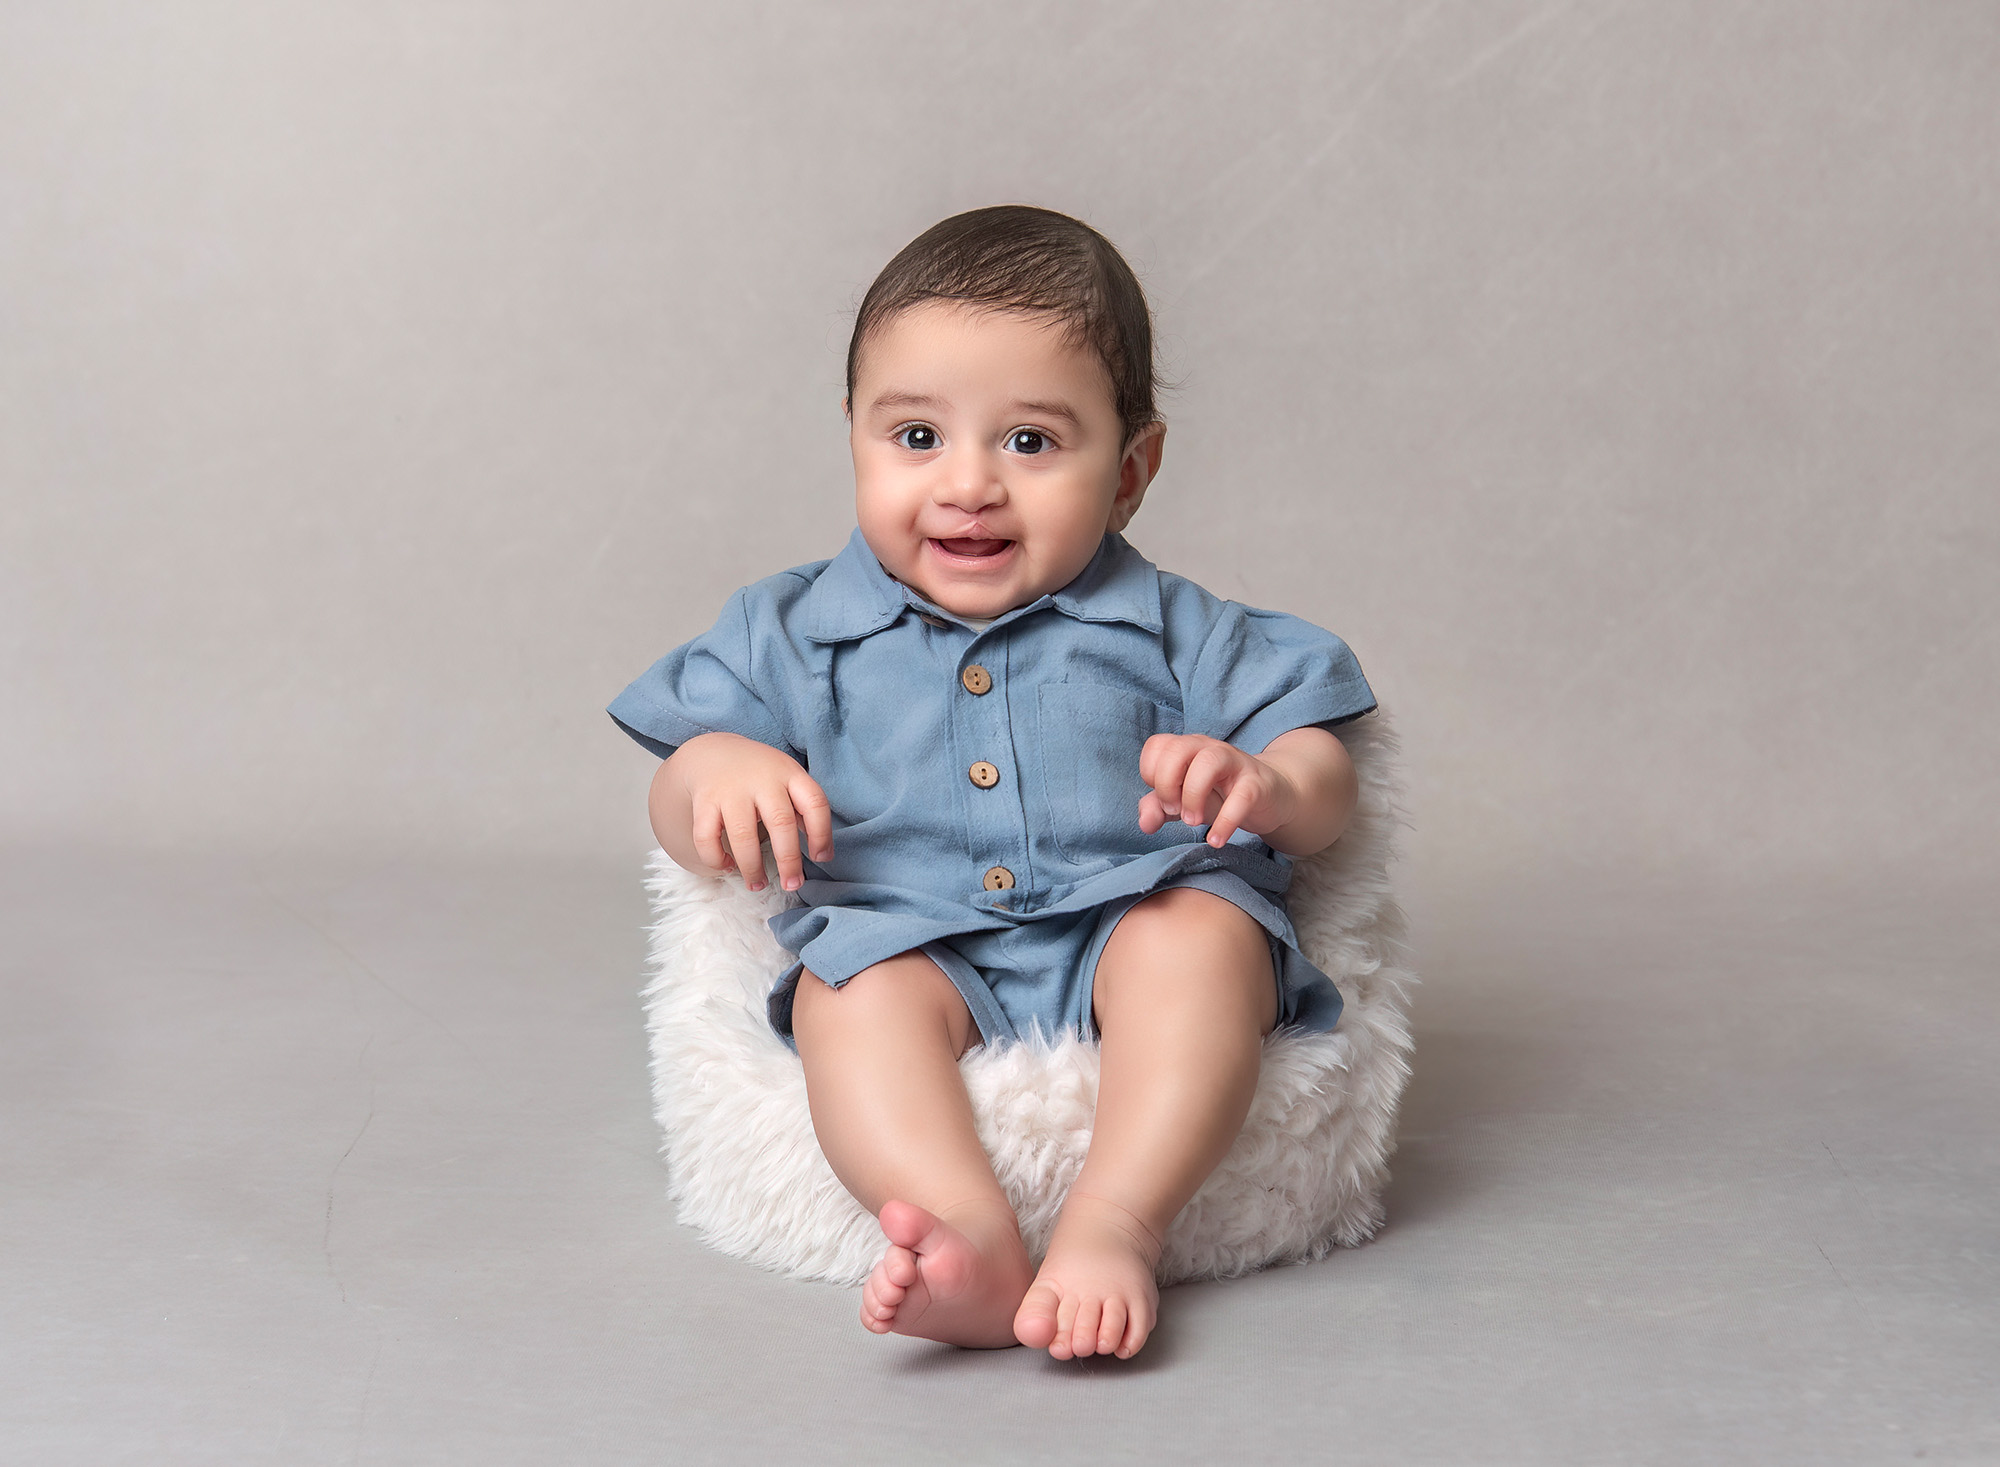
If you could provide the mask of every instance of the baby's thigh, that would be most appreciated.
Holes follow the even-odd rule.
[[[836,989],[806,968],[800,974],[792,1011],[792,1034],[803,1056],[808,1049],[832,1044],[849,1051],[864,1046],[898,1047],[933,1037],[942,1030],[955,1055],[962,1055],[980,1037],[965,1000],[937,963],[920,951],[912,949],[861,970]]]
[[[1102,1032],[1140,1021],[1150,1024],[1165,1016],[1185,1016],[1192,1022],[1253,1023],[1261,1035],[1275,1027],[1279,1003],[1279,977],[1268,932],[1253,916],[1229,900],[1206,891],[1184,887],[1157,892],[1137,903],[1119,919],[1103,948],[1092,983],[1093,1021]]]

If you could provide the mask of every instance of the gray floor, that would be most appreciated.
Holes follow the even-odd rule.
[[[1321,1265],[1170,1292],[1161,1330],[1139,1362],[1060,1365],[1022,1351],[981,1355],[864,1334],[847,1292],[777,1279],[711,1253],[672,1220],[654,1151],[636,989],[643,910],[632,872],[528,865],[448,868],[18,850],[6,856],[0,1085],[5,1107],[0,1456],[40,1463],[1310,1460],[1370,1463],[2000,1462],[2000,1151],[1995,918],[1975,917],[1977,890],[1862,894],[1854,885],[1693,888],[1668,882],[1545,880],[1518,893],[1426,894],[1417,1064],[1384,1234]]]

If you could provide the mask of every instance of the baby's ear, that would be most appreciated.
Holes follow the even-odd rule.
[[[1120,484],[1113,503],[1108,529],[1121,532],[1136,513],[1153,478],[1157,475],[1163,456],[1165,423],[1156,421],[1140,429],[1128,443],[1120,465]]]
[[[851,421],[851,411],[849,398],[843,396],[840,403],[842,414]]]
[[[1162,463],[1167,426],[1163,421],[1155,420],[1142,428],[1135,434],[1131,450],[1138,452],[1144,463],[1145,476],[1149,482],[1157,474]]]

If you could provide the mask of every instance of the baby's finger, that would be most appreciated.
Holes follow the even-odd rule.
[[[750,890],[762,890],[765,884],[763,864],[757,831],[757,811],[754,803],[746,798],[740,802],[724,807],[724,822],[732,855]]]
[[[1239,829],[1243,820],[1249,816],[1257,798],[1248,780],[1239,780],[1224,801],[1210,826],[1207,840],[1210,845],[1219,848]]]
[[[1156,767],[1176,743],[1186,736],[1157,734],[1149,737],[1142,746],[1139,759],[1139,768],[1142,779],[1149,785],[1157,786]]]
[[[732,862],[722,840],[723,823],[719,810],[709,808],[696,811],[691,822],[691,835],[698,854],[705,865],[716,872],[725,872],[732,869]]]
[[[808,854],[814,861],[823,862],[833,857],[833,839],[830,803],[820,786],[809,776],[802,773],[791,780],[789,787],[790,798],[804,825]]]
[[[1181,789],[1181,820],[1190,825],[1208,824],[1222,796],[1226,796],[1234,778],[1234,770],[1224,745],[1211,745],[1199,752],[1191,763]]]
[[[758,803],[758,812],[770,840],[781,886],[785,891],[796,891],[803,881],[799,841],[799,824],[787,789],[782,786],[764,793]]]
[[[1188,767],[1206,742],[1196,736],[1155,735],[1142,749],[1141,776],[1159,796],[1163,812],[1170,817],[1177,817],[1183,807],[1182,789]]]
[[[1137,809],[1139,826],[1143,832],[1150,835],[1161,829],[1170,817],[1157,793],[1150,791],[1138,801]]]
[[[1156,789],[1179,788],[1181,775],[1188,769],[1188,761],[1202,748],[1202,737],[1197,734],[1154,734],[1138,748],[1138,776]]]

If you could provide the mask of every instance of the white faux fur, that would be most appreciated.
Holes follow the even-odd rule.
[[[1268,1039],[1253,1106],[1234,1148],[1174,1222],[1159,1269],[1161,1283],[1239,1275],[1270,1264],[1311,1260],[1367,1239],[1378,1229],[1398,1099],[1408,1075],[1406,927],[1386,877],[1399,815],[1393,732],[1379,713],[1339,729],[1361,777],[1355,820],[1334,848],[1298,864],[1288,904],[1305,953],[1335,980],[1345,1003],[1334,1034],[1278,1034]],[[685,871],[657,851],[650,864],[652,980],[645,991],[657,1110],[678,1216],[725,1253],[798,1276],[854,1285],[866,1277],[885,1245],[874,1219],[843,1190],[815,1143],[799,1061],[767,1025],[765,995],[789,958],[772,938],[764,919],[792,900],[774,885],[755,895],[736,880]],[[1052,1044],[973,1049],[960,1064],[984,1145],[1018,1213],[1029,1249],[1039,1257],[1089,1143],[1098,1073],[1098,1048],[1071,1037]]]

